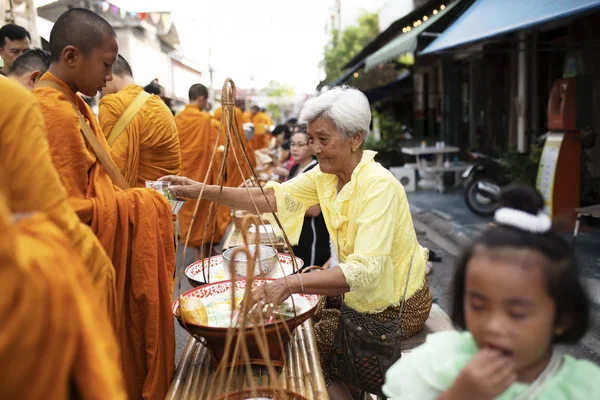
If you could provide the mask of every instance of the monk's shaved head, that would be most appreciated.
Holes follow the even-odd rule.
[[[190,87],[189,92],[189,99],[191,103],[201,97],[208,99],[208,91],[206,87],[204,85],[200,84],[195,84]]]
[[[115,75],[121,77],[126,76],[133,77],[133,73],[131,68],[129,64],[125,58],[119,54],[116,61],[115,62],[112,67],[113,75]]]
[[[20,76],[27,73],[30,73],[37,70],[42,74],[48,70],[50,63],[50,53],[38,48],[28,50],[17,58],[13,63],[9,72],[9,76]]]
[[[68,46],[73,46],[79,49],[84,55],[88,55],[94,49],[103,46],[105,37],[108,35],[116,37],[116,33],[114,29],[107,21],[97,14],[90,10],[78,8],[74,8],[67,11],[60,16],[52,28],[50,36],[50,51],[53,62],[59,61],[64,48]]]

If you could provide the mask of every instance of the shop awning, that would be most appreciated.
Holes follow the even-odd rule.
[[[416,51],[418,44],[418,36],[431,26],[460,2],[456,1],[430,17],[426,21],[422,21],[419,26],[412,26],[410,31],[400,34],[399,36],[365,59],[365,68],[367,71],[375,67],[379,64],[387,62],[398,57],[403,54]]]
[[[343,83],[344,82],[353,74],[364,65],[364,62],[359,62],[350,68],[341,76],[335,81],[328,86],[337,86]]]
[[[464,13],[439,37],[419,54],[433,53],[482,40],[488,38],[532,27],[544,23],[553,21],[600,8],[600,0],[554,0],[550,1],[530,0],[478,0]]]

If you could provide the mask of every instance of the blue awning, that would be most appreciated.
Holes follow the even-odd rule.
[[[600,8],[600,0],[478,0],[421,53],[422,54],[432,53],[475,42],[484,39],[532,27],[544,23],[553,21]]]

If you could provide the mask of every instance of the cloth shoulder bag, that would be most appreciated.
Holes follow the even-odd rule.
[[[343,297],[338,328],[334,342],[332,359],[329,366],[334,375],[339,379],[360,389],[383,397],[382,389],[385,379],[385,373],[401,356],[401,317],[404,306],[413,260],[411,259],[406,283],[398,318],[387,322],[378,322],[367,314],[358,312],[345,304]]]

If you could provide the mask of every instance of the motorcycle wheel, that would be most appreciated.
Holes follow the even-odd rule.
[[[486,196],[480,193],[477,187],[478,183],[485,181],[497,185],[499,184],[490,178],[477,178],[472,180],[466,185],[464,193],[464,198],[466,205],[470,211],[479,216],[488,217],[493,215],[498,206],[497,201]]]

